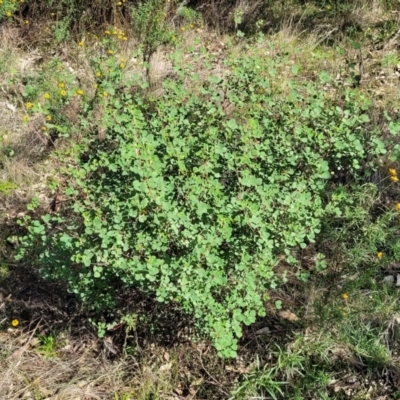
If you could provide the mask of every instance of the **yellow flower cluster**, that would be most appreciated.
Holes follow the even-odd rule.
[[[377,258],[380,259],[382,259],[383,255],[383,252],[378,252],[377,254]]]
[[[126,34],[121,30],[116,29],[118,28],[114,28],[111,30],[105,30],[105,34],[109,36],[112,35],[116,36],[119,40],[123,41],[127,41],[128,38]]]
[[[190,29],[194,29],[194,25],[193,24],[189,24],[191,25],[188,25],[189,30]],[[188,28],[186,26],[182,26],[181,29],[183,31],[184,31]]]
[[[396,169],[392,168],[389,168],[389,172],[390,178],[392,182],[398,182],[397,172]]]

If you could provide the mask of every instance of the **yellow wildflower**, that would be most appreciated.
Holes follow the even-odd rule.
[[[23,118],[24,122],[28,122],[29,120],[30,119],[28,115],[25,115]]]
[[[64,90],[61,90],[60,92],[61,96],[66,96],[67,94],[68,93]]]
[[[11,326],[15,328],[19,326],[20,324],[20,323],[19,319],[16,319],[16,318],[11,321]]]
[[[400,203],[397,203],[396,206],[397,211],[400,211]]]
[[[112,55],[114,53],[113,50],[108,50],[108,54]]]
[[[121,63],[120,66],[121,69],[124,69],[125,68],[125,64],[123,63]]]
[[[347,300],[349,296],[348,295],[347,293],[344,293],[340,296],[345,300]]]
[[[94,84],[94,87],[95,89],[98,88],[98,84]]]
[[[7,17],[11,17],[12,13],[9,11],[7,11],[6,14]]]
[[[120,1],[118,2],[117,3],[118,6],[122,6],[122,2]]]
[[[82,96],[84,93],[82,89],[77,89],[76,92],[76,94]]]
[[[108,92],[104,91],[103,94],[104,97],[108,97]]]
[[[83,47],[84,43],[85,42],[81,41],[77,44],[81,47]]]
[[[181,27],[181,30],[184,31],[185,31],[186,28],[185,27]]]
[[[47,115],[46,118],[47,121],[51,121],[52,120],[52,116],[51,115]]]
[[[42,96],[46,99],[50,99],[50,97],[51,97],[49,93],[46,93]]]
[[[382,259],[383,255],[383,252],[378,252],[377,254],[377,258],[380,259]]]
[[[58,85],[59,88],[64,88],[65,86],[66,85],[62,82],[59,82]]]
[[[398,182],[399,180],[400,179],[396,176],[390,176],[391,181],[394,182]]]
[[[29,20],[25,20],[25,24],[29,25],[28,24],[30,23]]]
[[[106,30],[105,33],[106,35],[110,35],[110,31],[108,30]]]
[[[117,30],[114,30],[113,33],[113,35],[117,35],[118,34]]]
[[[30,102],[28,102],[27,101],[26,106],[28,109],[32,107],[34,105]]]
[[[122,40],[123,38],[122,34],[121,36],[120,34],[118,37],[119,40]]]
[[[45,126],[44,125],[41,129],[43,130],[41,131],[45,131],[43,132],[47,131],[47,127]]]
[[[101,72],[99,71],[97,72],[96,73],[96,77],[101,77]]]
[[[122,38],[122,40],[127,41],[128,38],[125,36]]]
[[[396,169],[392,168],[389,168],[389,174],[392,176],[396,176],[397,174]]]

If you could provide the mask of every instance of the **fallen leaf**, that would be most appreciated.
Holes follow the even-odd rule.
[[[103,342],[105,347],[112,353],[115,355],[117,355],[119,352],[117,348],[115,346],[113,342],[111,337],[106,337]]]
[[[172,362],[168,362],[170,363],[165,364],[160,367],[159,372],[164,372],[169,371],[172,367]]]
[[[15,113],[16,111],[16,107],[13,105],[7,102],[6,104],[7,108],[8,108]]]
[[[280,311],[278,314],[280,317],[289,321],[292,322],[298,321],[299,319],[296,314],[292,313],[293,312],[286,310],[288,311]]]
[[[202,377],[192,382],[191,383],[190,385],[191,387],[196,386],[200,386],[204,381],[204,377],[203,379]]]

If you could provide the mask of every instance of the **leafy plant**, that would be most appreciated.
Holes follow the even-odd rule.
[[[0,4],[0,21],[6,18],[10,20],[18,8],[18,4],[16,1],[10,0],[2,0]]]
[[[273,271],[279,257],[284,254],[290,264],[298,263],[291,250],[315,241],[325,218],[341,215],[341,211],[330,198],[328,184],[333,169],[342,169],[357,181],[374,166],[374,159],[386,151],[377,131],[369,122],[366,102],[347,89],[335,88],[340,105],[328,93],[329,76],[323,72],[316,84],[305,83],[296,78],[297,66],[292,67],[293,76],[282,87],[275,77],[286,63],[283,59],[268,60],[251,56],[226,62],[231,73],[224,77],[210,76],[203,83],[182,64],[175,64],[177,79],[165,81],[163,97],[149,98],[140,88],[145,86],[138,76],[125,89],[118,73],[107,81],[111,88],[100,122],[107,134],[100,142],[94,134],[68,152],[62,173],[64,195],[69,199],[61,212],[25,221],[29,233],[22,242],[20,258],[31,249],[39,253],[39,263],[44,277],[67,280],[71,290],[95,308],[101,310],[117,307],[118,290],[134,287],[153,295],[161,302],[174,302],[195,318],[199,333],[209,335],[221,356],[235,357],[242,324],[249,325],[265,313],[266,290],[278,286],[280,279]],[[95,114],[88,109],[86,125],[90,126]],[[104,104],[104,96],[92,100]],[[135,96],[128,90],[135,83]]]

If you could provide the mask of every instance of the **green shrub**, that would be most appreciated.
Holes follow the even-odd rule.
[[[163,6],[162,0],[149,0],[139,3],[136,7],[132,7],[131,11],[132,17],[132,27],[135,37],[139,39],[143,47],[143,55],[145,61],[149,61],[150,57],[160,45],[170,42],[173,35],[173,31],[169,27],[167,23],[166,16]]]
[[[95,122],[107,130],[106,140],[99,141],[95,135],[85,139],[66,154],[61,176],[66,185],[61,188],[67,198],[64,211],[25,221],[29,232],[22,242],[20,257],[35,251],[39,254],[39,264],[45,277],[67,281],[71,290],[96,309],[116,308],[117,292],[124,288],[134,287],[153,295],[161,302],[174,302],[196,318],[198,331],[210,336],[220,355],[228,357],[235,356],[242,325],[249,325],[265,313],[264,303],[267,289],[276,287],[282,277],[275,276],[274,270],[278,257],[285,254],[289,262],[296,263],[291,251],[314,241],[324,218],[341,211],[330,205],[326,185],[333,169],[341,168],[356,179],[372,166],[372,160],[385,151],[376,131],[370,127],[365,102],[357,100],[350,91],[328,86],[329,78],[324,72],[316,83],[304,83],[295,77],[298,68],[293,66],[292,75],[282,83],[278,74],[285,69],[284,61],[249,56],[226,63],[232,72],[222,78],[211,75],[204,83],[186,67],[174,66],[178,78],[164,82],[164,95],[149,99],[138,83],[133,96],[130,82],[124,90],[118,77],[118,89],[107,100],[102,119]],[[95,117],[89,111],[84,125],[88,127]],[[333,90],[337,91],[340,107],[331,99]]]

